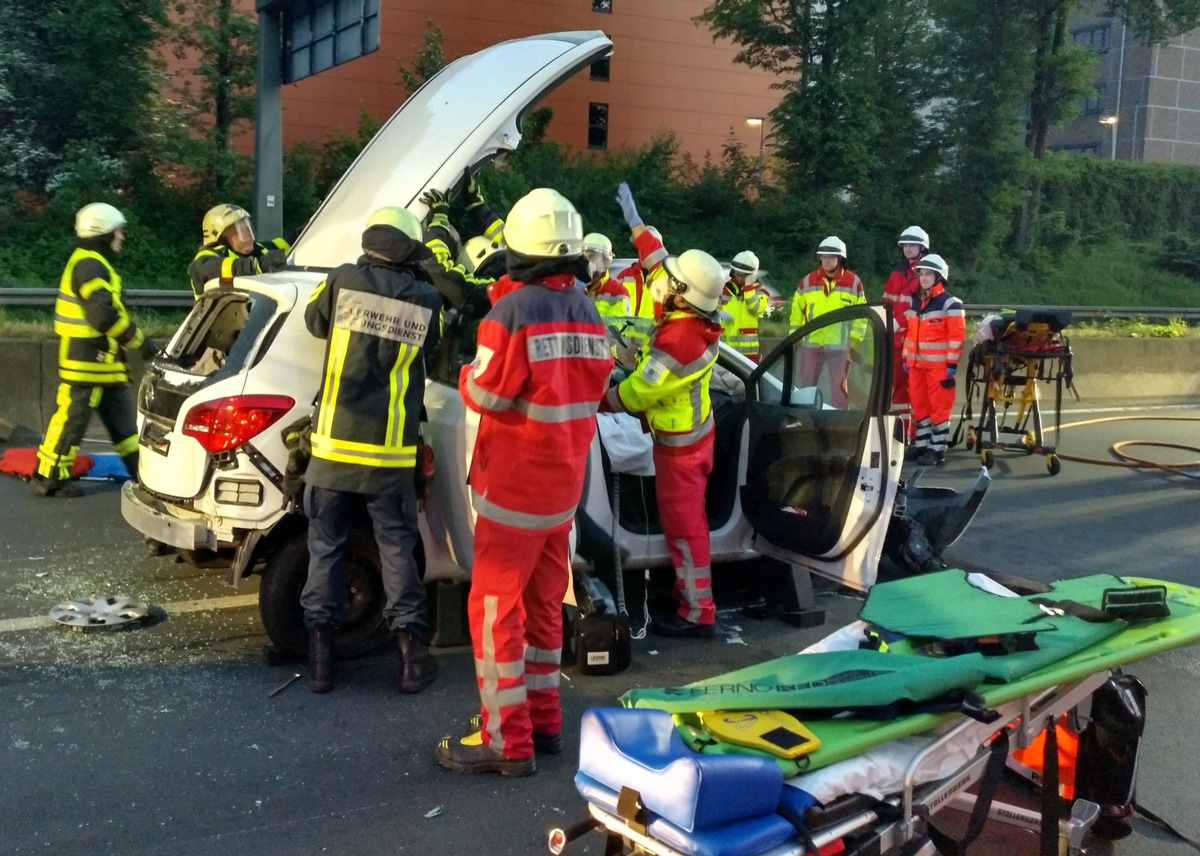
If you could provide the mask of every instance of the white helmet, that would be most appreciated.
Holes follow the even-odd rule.
[[[930,270],[938,274],[943,281],[948,281],[949,275],[949,268],[947,263],[940,255],[931,253],[923,257],[915,266],[915,270]]]
[[[718,308],[725,281],[724,269],[716,259],[703,250],[691,249],[678,256],[670,256],[663,262],[668,281],[667,292],[679,295],[692,306],[703,313],[712,313]]]
[[[760,263],[758,257],[752,252],[747,250],[739,253],[733,257],[730,267],[731,274],[735,272],[745,274],[747,283],[753,283],[756,279]]]
[[[589,267],[593,276],[600,274],[607,270],[614,257],[612,241],[604,234],[592,232],[583,237],[583,254],[588,257]]]
[[[928,250],[930,246],[928,233],[922,228],[918,226],[911,226],[904,229],[897,242],[899,245],[910,244],[916,244]]]
[[[417,217],[405,208],[398,206],[388,206],[377,209],[368,219],[365,228],[381,225],[394,227],[415,241],[422,242],[423,236],[421,224]]]
[[[90,203],[79,209],[75,217],[75,233],[77,237],[82,238],[98,237],[112,233],[117,229],[126,226],[127,222],[123,214],[113,206],[106,203]]]
[[[461,262],[469,273],[474,273],[490,258],[495,254],[505,250],[505,244],[501,241],[494,241],[481,235],[470,238],[462,251]]]
[[[817,255],[835,255],[840,257],[844,260],[847,256],[847,248],[845,242],[836,236],[829,236],[821,242],[816,252]]]
[[[537,258],[567,258],[579,256],[582,252],[582,219],[574,205],[557,191],[549,188],[536,188],[525,195],[513,205],[505,222],[504,232],[508,248],[522,255]]]

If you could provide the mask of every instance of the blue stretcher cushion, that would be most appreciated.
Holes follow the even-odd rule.
[[[623,786],[638,792],[645,808],[686,832],[711,829],[739,821],[774,814],[783,788],[783,774],[775,763],[764,758],[741,755],[699,755],[690,750],[679,735],[669,713],[652,709],[594,708],[584,713],[581,723],[580,772],[618,793]]]
[[[795,829],[779,814],[764,815],[727,824],[718,828],[687,832],[652,812],[646,827],[648,836],[687,856],[751,856],[765,852],[785,843],[795,836]],[[576,788],[586,801],[612,814],[617,815],[618,792],[579,771],[575,777]]]

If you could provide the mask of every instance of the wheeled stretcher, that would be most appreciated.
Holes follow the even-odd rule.
[[[1005,683],[985,683],[976,689],[992,720],[955,713],[922,712],[880,721],[847,715],[806,723],[821,741],[805,772],[786,780],[778,763],[760,755],[696,753],[684,743],[674,717],[665,710],[644,707],[592,709],[583,716],[577,789],[587,802],[589,817],[573,827],[550,832],[549,851],[561,854],[571,841],[596,829],[606,836],[606,854],[660,854],[664,856],[776,856],[950,852],[969,841],[989,818],[1040,831],[1044,852],[1081,853],[1084,835],[1101,810],[1095,803],[1077,800],[1068,818],[1033,810],[996,801],[995,787],[1010,752],[1024,748],[1107,681],[1111,670],[1156,653],[1200,640],[1200,589],[1165,583],[1169,618],[1123,623],[1120,630],[1068,656]],[[841,767],[881,749],[898,748],[903,761],[895,774],[872,762],[852,775]],[[956,840],[939,831],[938,814],[951,806],[970,813],[966,831]],[[1160,587],[1158,581],[1123,578],[1131,586]]]
[[[1014,312],[985,319],[969,356],[966,377],[966,400],[951,446],[956,443],[966,425],[965,446],[969,450],[977,447],[984,466],[989,469],[994,465],[996,450],[1011,450],[1044,455],[1048,472],[1053,476],[1062,469],[1056,446],[1045,443],[1038,382],[1054,383],[1054,428],[1056,435],[1060,425],[1063,389],[1074,391],[1071,348],[1068,338],[1061,334],[1072,318],[1069,311],[1019,309]],[[977,402],[979,410],[978,422],[971,420]]]

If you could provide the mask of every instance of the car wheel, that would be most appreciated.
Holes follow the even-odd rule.
[[[348,596],[345,608],[345,621],[338,629],[334,639],[334,655],[340,658],[352,657],[376,649],[389,640],[390,632],[382,611],[385,601],[377,547],[370,531],[358,529],[352,534],[348,547],[344,567]],[[266,564],[260,585],[259,608],[264,627],[275,648],[281,652],[303,655],[307,652],[307,632],[299,599],[307,577],[309,555],[305,537],[297,537],[287,542]]]

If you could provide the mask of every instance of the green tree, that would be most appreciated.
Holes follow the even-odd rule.
[[[175,124],[167,133],[173,156],[192,171],[212,202],[244,191],[251,159],[234,151],[234,137],[254,118],[256,74],[256,22],[238,9],[234,0],[217,0],[206,3],[177,2],[167,38],[174,56],[182,65],[185,73],[174,76],[168,112]]]
[[[0,16],[5,23],[0,41],[0,78],[8,94],[0,98],[0,122],[16,145],[5,154],[7,175],[28,191],[43,193],[73,146],[87,145],[123,161],[144,148],[151,111],[159,80],[148,54],[166,20],[164,0],[47,0],[35,5],[23,0],[0,0]]]
[[[417,49],[411,69],[402,62],[399,66],[401,80],[407,92],[411,95],[425,82],[444,67],[446,63],[443,49],[444,31],[431,21],[427,21],[421,47]]]

